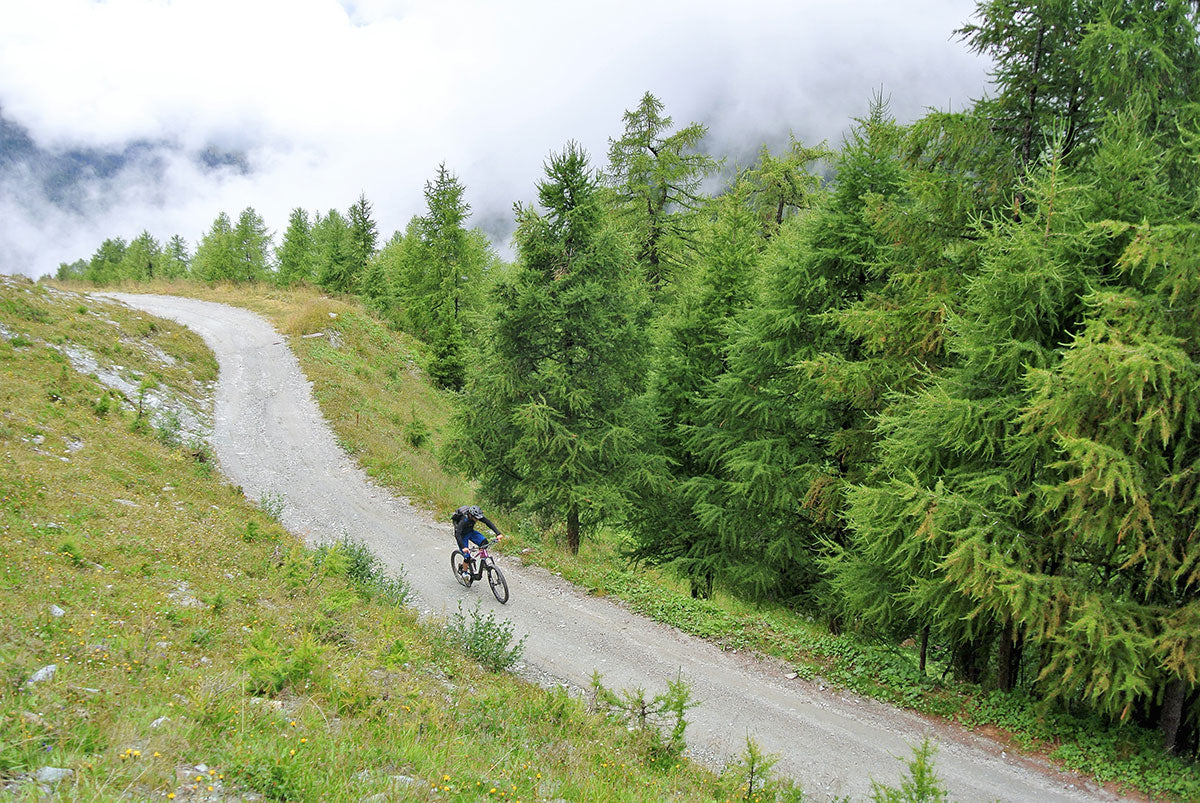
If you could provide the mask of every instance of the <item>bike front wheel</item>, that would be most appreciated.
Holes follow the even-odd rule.
[[[504,576],[500,569],[494,565],[488,566],[488,579],[492,592],[499,603],[504,604],[509,600],[509,592],[508,585]]]
[[[470,587],[472,581],[469,576],[464,577],[463,570],[464,557],[460,551],[456,550],[451,553],[451,565],[453,574],[458,583],[464,587]]]

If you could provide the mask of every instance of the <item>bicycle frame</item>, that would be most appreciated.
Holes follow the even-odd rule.
[[[471,552],[474,570],[471,575],[473,581],[477,581],[481,579],[486,566],[494,565],[494,561],[489,554],[485,546],[478,546],[474,552]],[[472,551],[468,548],[468,552]]]

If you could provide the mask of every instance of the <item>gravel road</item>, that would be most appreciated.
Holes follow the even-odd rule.
[[[498,606],[483,583],[466,590],[457,585],[447,566],[453,542],[449,526],[374,484],[339,447],[313,399],[310,386],[283,337],[257,314],[209,302],[165,296],[110,294],[129,305],[188,326],[203,337],[221,364],[214,411],[213,447],[223,472],[253,500],[274,493],[284,498],[283,525],[313,543],[348,535],[366,542],[393,571],[403,569],[423,611],[435,614],[477,601],[513,623],[518,635],[527,635],[524,672],[544,683],[585,689],[597,668],[610,689],[641,687],[654,695],[681,672],[701,705],[690,712],[687,736],[690,756],[717,768],[741,755],[748,735],[780,759],[774,770],[799,780],[810,800],[840,796],[861,800],[870,794],[870,780],[896,784],[913,745],[927,735],[937,742],[936,769],[955,800],[1056,801],[1115,800],[1120,797],[1032,758],[1013,756],[991,740],[867,699],[784,676],[787,668],[773,661],[723,651],[710,644],[634,614],[613,601],[591,597],[543,569],[521,566],[513,556],[500,555],[512,591],[509,604]]]

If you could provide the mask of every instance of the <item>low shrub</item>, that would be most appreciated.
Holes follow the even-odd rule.
[[[492,611],[481,615],[481,604],[477,602],[470,614],[464,612],[461,601],[457,610],[446,624],[445,630],[450,642],[491,671],[497,672],[510,668],[518,662],[522,655],[526,637],[513,641],[514,625],[507,621],[498,621]]]

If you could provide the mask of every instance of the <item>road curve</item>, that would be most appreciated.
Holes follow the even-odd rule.
[[[283,337],[255,313],[221,304],[167,296],[104,294],[149,313],[176,321],[201,334],[221,365],[215,398],[213,448],[223,472],[252,499],[275,493],[284,498],[283,525],[313,543],[348,535],[367,543],[394,572],[403,568],[423,611],[437,613],[477,601],[513,623],[518,635],[525,635],[526,671],[544,682],[587,688],[594,669],[603,673],[605,685],[615,689],[641,687],[655,694],[679,674],[690,683],[699,706],[690,712],[687,739],[691,756],[718,768],[742,754],[748,735],[780,758],[774,771],[797,779],[809,800],[845,796],[857,801],[869,796],[872,780],[896,784],[912,746],[927,735],[938,744],[936,769],[954,800],[1055,801],[1117,800],[1118,796],[1038,760],[1006,754],[995,742],[887,705],[784,676],[785,668],[776,662],[726,652],[706,642],[629,612],[618,603],[589,596],[543,569],[521,566],[511,557],[501,557],[512,592],[508,606],[498,606],[483,583],[464,591],[449,574],[450,526],[374,484],[340,448],[313,399],[310,386]]]

